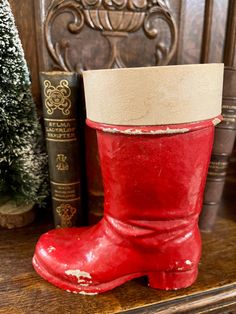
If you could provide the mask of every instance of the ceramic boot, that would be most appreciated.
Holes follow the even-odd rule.
[[[223,66],[219,64],[205,65],[158,67],[131,69],[89,71],[84,73],[84,77],[87,113],[87,124],[97,130],[99,151],[105,194],[104,217],[97,225],[87,228],[69,228],[52,230],[41,236],[37,244],[33,260],[34,268],[44,279],[61,288],[71,292],[85,294],[96,294],[110,290],[134,278],[147,276],[150,287],[168,290],[188,287],[196,280],[201,252],[201,244],[198,221],[214,135],[214,125],[220,121],[222,81]],[[172,78],[178,76],[173,86]]]

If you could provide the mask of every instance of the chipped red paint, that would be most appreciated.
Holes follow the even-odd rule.
[[[104,218],[95,226],[84,228],[69,228],[53,230],[41,236],[37,244],[33,261],[34,268],[43,278],[62,289],[83,294],[101,293],[114,288],[131,279],[146,275],[152,288],[157,288],[166,290],[183,288],[192,284],[197,277],[198,265],[201,253],[201,241],[198,226],[198,217],[201,209],[203,193],[212,146],[214,131],[214,119],[192,123],[170,126],[130,127],[105,125],[89,121],[87,123],[97,130],[99,150],[105,191]],[[156,134],[158,130],[167,130],[174,129],[175,133]],[[127,134],[123,131],[132,129],[136,131],[131,134]],[[175,132],[179,129],[185,129],[184,133]]]

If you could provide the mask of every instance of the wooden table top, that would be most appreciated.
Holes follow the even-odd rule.
[[[48,223],[46,218],[41,216],[33,225],[19,229],[12,230],[0,229],[0,313],[8,314],[31,313],[54,313],[58,314],[71,313],[75,314],[80,313],[84,314],[105,313],[179,313],[225,313],[236,308],[236,184],[229,183],[226,187],[222,207],[214,231],[209,234],[202,234],[203,246],[203,252],[197,281],[192,287],[176,291],[165,291],[155,290],[147,287],[145,278],[135,279],[111,291],[100,295],[92,296],[75,295],[59,289],[41,279],[34,271],[31,262],[35,244],[40,234],[52,228],[52,224]]]

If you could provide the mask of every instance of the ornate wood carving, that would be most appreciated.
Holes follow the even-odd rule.
[[[172,58],[177,46],[177,29],[175,20],[172,14],[167,0],[53,0],[48,9],[44,27],[44,31],[47,48],[54,62],[54,67],[66,71],[79,71],[84,68],[113,68],[130,66],[161,65],[167,64]],[[129,51],[132,55],[132,61],[125,52],[125,47],[129,45]],[[152,46],[153,55],[150,55],[150,47]],[[145,48],[145,43],[149,41],[147,50]],[[85,55],[86,51],[89,56],[87,60]],[[94,45],[90,45],[93,40]]]

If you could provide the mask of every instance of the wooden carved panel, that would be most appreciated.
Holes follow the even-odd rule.
[[[68,71],[81,71],[81,69],[100,68],[110,68],[140,66],[155,65],[161,65],[169,63],[175,52],[177,45],[177,28],[176,23],[167,0],[54,0],[49,5],[45,14],[44,31],[44,38],[47,49],[53,62],[52,67],[58,69]]]
[[[73,22],[77,18],[78,23],[79,15],[75,11],[78,4],[81,11],[81,3],[78,1],[74,1],[71,6],[70,0],[60,1],[44,0],[29,0],[21,1],[9,0],[13,11],[20,34],[26,57],[31,70],[33,90],[34,97],[37,99],[38,106],[41,107],[38,74],[39,70],[51,70],[56,67],[60,68],[47,47],[49,47],[48,38],[49,35],[54,51],[56,42],[67,47],[67,54],[74,69],[76,63],[80,62],[79,67],[97,68],[108,63],[108,58],[110,58],[110,50],[109,41],[102,35],[102,31],[93,29],[84,21],[84,25],[80,32],[76,34],[68,30],[68,24]],[[228,0],[169,0],[165,3],[171,16],[178,28],[178,44],[173,57],[170,62],[174,64],[193,63],[199,63],[201,59],[202,49],[202,36],[204,17],[204,11],[207,3],[212,2],[213,6],[212,16],[206,16],[210,26],[210,39],[207,43],[208,56],[207,57],[207,62],[221,62],[222,60],[225,37],[225,28],[228,4]],[[136,32],[129,32],[125,40],[120,40],[117,45],[122,55],[123,63],[128,66],[152,65],[156,63],[155,54],[155,44],[162,41],[165,47],[170,47],[171,33],[167,22],[156,15],[156,19],[152,20],[152,25],[158,30],[158,34],[155,38],[146,36],[143,30],[143,25]],[[52,16],[51,9],[54,10],[53,20],[49,21]],[[48,29],[45,28],[46,19],[48,22]],[[64,13],[61,7],[66,4]],[[120,11],[130,11],[124,8]],[[63,61],[64,57],[63,55],[60,60]],[[236,57],[233,64],[236,65]],[[73,9],[69,9],[72,5]],[[47,32],[47,38],[45,38]]]

